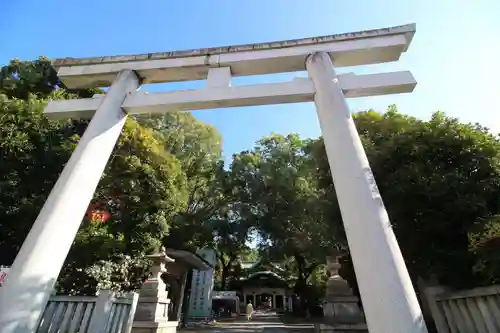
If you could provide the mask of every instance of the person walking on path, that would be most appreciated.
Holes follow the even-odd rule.
[[[254,311],[253,306],[251,301],[249,301],[246,307],[246,313],[248,322],[249,321],[252,319],[252,315]]]

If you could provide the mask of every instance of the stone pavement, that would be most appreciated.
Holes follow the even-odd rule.
[[[252,319],[249,323],[243,315],[232,321],[228,321],[218,322],[210,326],[212,327],[195,328],[179,330],[179,332],[192,333],[198,332],[217,333],[238,333],[251,332],[274,333],[305,332],[313,333],[314,329],[312,324],[287,324],[283,323],[280,317],[276,312],[268,311],[264,311],[256,310]]]

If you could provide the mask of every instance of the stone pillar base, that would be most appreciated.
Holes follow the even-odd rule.
[[[335,325],[338,324],[347,324],[352,325],[362,323],[366,322],[365,321],[363,314],[358,304],[358,298],[354,296],[338,296],[334,297],[330,296],[323,304],[323,312],[325,320],[325,324]]]
[[[134,321],[132,327],[131,333],[175,333],[178,325],[178,321],[174,321],[152,322],[138,321]]]
[[[166,298],[154,297],[143,297],[140,295],[138,302],[136,311],[134,321],[139,321],[147,322],[145,321],[156,322],[161,322],[167,320],[168,308],[170,303],[170,299]]]
[[[340,324],[336,325],[322,324],[315,324],[314,329],[315,333],[368,333],[368,329],[366,324]]]

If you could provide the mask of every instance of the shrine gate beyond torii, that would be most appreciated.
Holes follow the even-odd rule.
[[[315,101],[317,112],[352,258],[370,333],[423,333],[427,331],[410,278],[345,98],[411,92],[417,83],[409,71],[364,75],[349,74],[337,75],[334,68],[397,61],[407,49],[415,32],[414,24],[383,29],[279,42],[162,53],[77,59],[67,58],[55,60],[52,65],[67,88],[79,88],[111,86],[106,95],[93,98],[50,102],[45,109],[46,116],[53,119],[78,118],[93,118],[55,185],[16,258],[0,294],[0,327],[2,333],[24,333],[33,332],[47,301],[128,114],[161,113],[180,110],[191,110]],[[231,77],[301,71],[308,71],[309,78],[297,78],[289,82],[240,86],[231,86]],[[142,83],[175,82],[206,79],[206,88],[197,90],[184,90],[149,94],[138,89]]]

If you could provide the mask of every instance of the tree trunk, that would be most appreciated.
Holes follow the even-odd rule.
[[[225,290],[226,289],[227,281],[229,273],[230,262],[229,262],[226,264],[222,263],[222,267],[221,282],[221,290]]]
[[[228,256],[228,260],[226,261],[224,260],[223,255],[224,254],[220,253],[219,259],[221,263],[222,270],[221,275],[221,290],[225,290],[227,286],[227,282],[229,275],[230,269],[232,262],[236,259],[236,255],[230,254]]]

